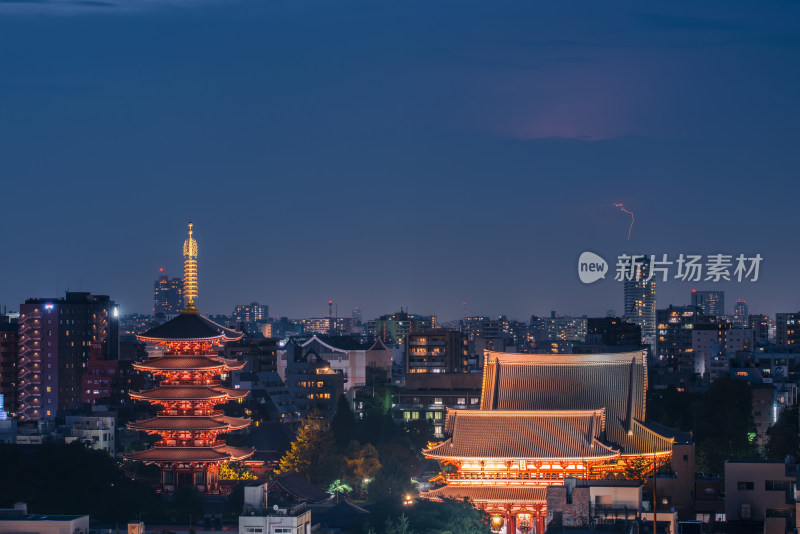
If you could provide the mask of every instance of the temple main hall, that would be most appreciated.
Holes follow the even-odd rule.
[[[552,485],[563,485],[565,478],[590,479],[626,479],[633,472],[647,472],[671,460],[673,441],[648,427],[646,423],[647,364],[645,351],[610,354],[517,354],[486,351],[480,410],[447,410],[444,431],[447,438],[423,451],[425,457],[439,461],[444,469],[433,481],[444,484],[420,495],[428,500],[466,499],[492,516],[492,529],[510,534],[544,531],[547,516],[546,489]]]
[[[217,408],[220,404],[243,398],[248,392],[224,387],[219,377],[244,367],[244,362],[219,357],[218,349],[225,343],[241,339],[242,334],[224,327],[200,315],[195,305],[198,290],[197,277],[197,243],[193,237],[192,223],[189,223],[189,235],[184,244],[184,285],[185,309],[176,317],[137,336],[139,340],[156,346],[149,359],[133,365],[138,371],[150,373],[161,380],[156,388],[130,393],[134,400],[145,401],[161,407],[154,418],[129,423],[129,428],[161,436],[151,449],[126,454],[125,458],[159,466],[161,471],[161,491],[170,492],[180,487],[189,486],[206,493],[219,492],[218,477],[219,464],[245,459],[253,454],[253,449],[228,446],[218,435],[245,428],[250,424],[250,419],[230,417]]]

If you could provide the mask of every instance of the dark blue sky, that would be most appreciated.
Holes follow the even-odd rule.
[[[157,267],[179,276],[186,221],[193,219],[200,248],[200,308],[213,313],[230,312],[234,304],[256,300],[270,305],[271,313],[295,317],[326,314],[329,297],[337,301],[340,315],[359,305],[368,317],[402,307],[452,320],[467,312],[523,318],[550,312],[604,314],[610,307],[622,313],[622,286],[610,279],[585,287],[576,278],[576,258],[588,248],[613,261],[619,252],[762,254],[760,283],[698,284],[671,282],[659,287],[659,306],[686,303],[691,287],[727,290],[729,309],[737,297],[747,298],[752,312],[794,311],[798,308],[797,202],[800,107],[800,4],[793,2],[684,2],[289,1],[285,0],[191,1],[130,0],[90,2],[0,0],[0,162],[4,255],[0,268],[0,302],[14,308],[26,297],[52,295],[67,288],[112,294],[126,312],[150,310]],[[637,215],[630,241],[626,240],[629,218],[612,204],[622,202]]]

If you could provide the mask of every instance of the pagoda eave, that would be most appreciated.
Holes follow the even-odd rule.
[[[431,454],[424,450],[422,454],[428,459],[453,463],[499,463],[525,461],[529,464],[539,463],[544,464],[581,464],[593,462],[599,462],[619,459],[622,455],[618,452],[614,454],[595,456],[587,456],[579,458],[531,458],[509,457],[461,457]]]
[[[239,448],[225,445],[213,447],[186,447],[162,446],[158,445],[146,450],[130,453],[123,455],[126,459],[158,464],[169,464],[199,462],[216,462],[221,463],[241,460],[252,456],[256,450],[249,448]]]
[[[151,432],[209,431],[217,431],[226,432],[243,429],[250,425],[251,420],[246,418],[237,418],[225,416],[211,416],[207,417],[187,416],[159,416],[151,419],[129,422],[127,427],[132,430]]]

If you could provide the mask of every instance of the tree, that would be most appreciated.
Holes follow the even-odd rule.
[[[377,474],[381,467],[381,464],[378,458],[378,451],[372,444],[361,445],[356,441],[351,441],[345,453],[344,460],[344,475],[346,479],[358,484],[367,479],[371,479]]]
[[[410,527],[410,523],[408,518],[405,514],[401,514],[397,521],[393,522],[389,519],[387,519],[385,531],[385,534],[415,534],[413,529]]]
[[[219,480],[256,480],[257,476],[251,471],[238,462],[233,463],[224,463],[219,466]]]
[[[355,430],[355,419],[347,399],[343,393],[337,401],[336,411],[331,423],[331,429],[334,435],[336,444],[339,449],[343,448],[354,438]]]
[[[752,391],[746,382],[727,377],[722,377],[713,382],[706,393],[698,398],[694,405],[697,422],[695,433],[698,449],[706,456],[710,472],[719,474],[723,472],[725,460],[738,458],[744,459],[757,457],[757,451],[752,438],[755,428],[752,416]]]
[[[277,473],[284,473],[294,470],[318,485],[326,486],[338,477],[343,459],[334,450],[334,437],[327,422],[316,414],[312,414],[301,423],[296,439],[292,443],[290,448],[280,460]]]
[[[191,520],[195,521],[199,521],[203,518],[204,510],[204,502],[202,496],[196,488],[188,486],[178,488],[168,502],[168,512],[173,521],[186,522]]]
[[[422,500],[414,504],[414,513],[410,515],[411,527],[420,534],[490,534],[489,515],[477,509],[468,502],[456,500],[447,500],[440,502]]]
[[[336,479],[329,485],[327,492],[332,493],[336,496],[337,504],[339,501],[339,495],[349,493],[353,491],[352,487],[346,483],[341,481],[340,479]]]
[[[4,479],[13,483],[0,484],[0,503],[27,502],[32,511],[56,514],[86,514],[103,521],[124,521],[141,516],[144,520],[157,520],[163,517],[163,505],[157,494],[147,485],[128,478],[115,459],[104,451],[88,449],[81,443],[61,444],[50,441],[36,447],[26,447],[14,445],[0,445],[0,464],[3,468]]]
[[[383,465],[372,481],[369,483],[367,495],[368,499],[372,503],[382,503],[391,505],[395,505],[399,504],[405,495],[413,491],[413,486],[411,482],[409,473],[400,462],[389,459],[384,461]]]
[[[799,421],[800,414],[797,407],[791,407],[782,411],[776,423],[767,432],[768,440],[764,452],[765,458],[770,459],[782,460],[789,456],[798,457],[798,453],[800,448]]]
[[[648,476],[652,474],[652,463],[650,458],[639,456],[635,456],[626,460],[626,465],[622,475],[629,480],[636,480],[643,483]]]

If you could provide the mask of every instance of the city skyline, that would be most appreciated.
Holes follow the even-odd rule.
[[[172,276],[182,269],[171,243],[190,219],[203,237],[200,303],[210,313],[231,313],[233,306],[258,300],[283,317],[326,315],[329,298],[338,302],[340,315],[358,305],[369,318],[401,308],[454,320],[466,313],[523,318],[552,311],[602,316],[609,307],[622,314],[622,288],[608,279],[586,287],[577,281],[575,264],[580,253],[591,249],[609,260],[625,252],[763,255],[760,282],[735,284],[660,283],[657,307],[685,303],[689,289],[726,290],[730,302],[745,298],[753,314],[798,310],[800,291],[793,284],[800,251],[773,237],[792,227],[797,170],[798,74],[794,68],[800,39],[792,24],[800,6],[748,3],[649,5],[622,2],[601,8],[585,2],[580,9],[509,2],[490,8],[478,2],[382,5],[356,3],[347,13],[319,1],[289,5],[244,1],[188,4],[179,2],[109,3],[19,2],[0,4],[0,46],[25,53],[2,55],[0,149],[5,181],[3,238],[16,244],[13,258],[0,264],[0,303],[12,309],[31,296],[60,296],[67,288],[111,295],[124,312],[149,312],[152,283],[159,266]]]

